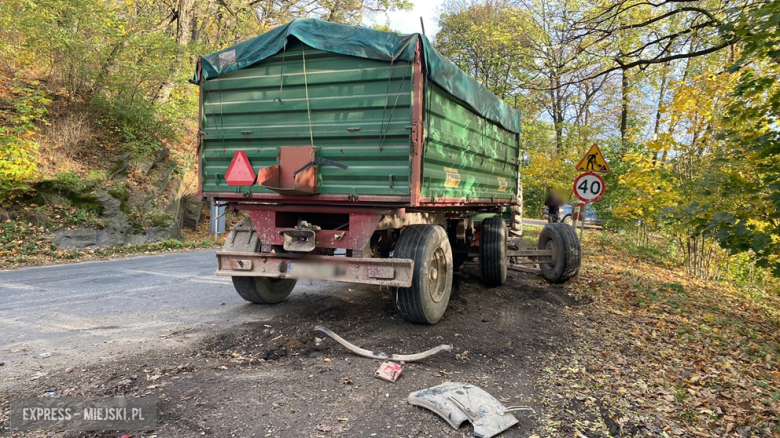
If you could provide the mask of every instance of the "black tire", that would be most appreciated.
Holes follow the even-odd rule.
[[[506,282],[507,274],[507,228],[501,216],[496,216],[482,221],[480,233],[479,260],[482,280],[483,284],[491,287],[500,286]]]
[[[239,277],[233,276],[232,280],[235,288],[239,295],[246,300],[258,304],[276,304],[285,300],[290,294],[297,283],[296,279],[277,279],[261,277]],[[244,218],[232,228],[223,248],[224,251],[231,251],[255,253],[260,250],[260,241],[249,218]]]
[[[540,261],[552,261],[552,264],[542,263],[539,265],[543,276],[548,282],[554,284],[563,283],[574,277],[578,274],[581,263],[581,247],[574,228],[565,224],[548,224],[543,229],[540,234],[537,247],[541,250],[553,250],[553,257],[540,257]]]
[[[561,222],[569,226],[573,227],[573,220],[571,215],[566,215]]]
[[[408,322],[433,325],[437,323],[442,317],[448,305],[451,293],[453,270],[453,256],[447,234],[442,227],[435,225],[412,225],[404,229],[396,243],[393,258],[412,259],[414,262],[412,286],[408,288],[393,288],[393,304],[398,315]]]
[[[284,301],[291,293],[297,282],[297,279],[278,279],[262,277],[245,277],[233,276],[232,279],[234,286],[239,295],[246,300],[258,304],[276,304]]]

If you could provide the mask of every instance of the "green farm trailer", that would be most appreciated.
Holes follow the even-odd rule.
[[[450,299],[453,271],[468,259],[478,257],[484,284],[495,287],[506,282],[508,229],[500,213],[517,205],[520,114],[436,52],[421,34],[402,35],[310,19],[298,20],[221,51],[199,57],[193,82],[200,87],[199,130],[199,192],[234,211],[244,211],[249,215],[232,229],[223,250],[218,252],[218,275],[231,276],[237,292],[251,303],[272,304],[286,300],[299,278],[391,286],[396,310],[405,320],[432,325],[440,320]],[[580,264],[580,247],[571,227],[554,225],[546,228],[537,248],[521,253],[540,265],[549,282],[563,282],[576,275]]]

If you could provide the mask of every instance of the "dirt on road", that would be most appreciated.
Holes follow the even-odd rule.
[[[432,412],[409,405],[406,399],[409,393],[448,381],[468,382],[484,389],[507,405],[530,405],[537,413],[516,413],[520,422],[503,436],[526,437],[540,432],[540,418],[549,418],[543,397],[548,383],[541,365],[547,358],[565,354],[585,336],[581,323],[586,317],[577,309],[583,304],[533,275],[512,271],[503,287],[487,288],[480,284],[476,265],[467,265],[455,274],[452,300],[443,320],[435,326],[410,325],[394,313],[389,291],[376,288],[353,289],[343,284],[343,293],[317,296],[280,304],[282,315],[269,322],[247,323],[217,332],[178,348],[154,350],[115,362],[84,363],[33,380],[22,379],[3,395],[0,434],[15,434],[7,429],[9,396],[62,396],[152,396],[158,398],[158,428],[133,436],[264,436],[295,437],[344,436],[433,437],[472,436],[471,425],[455,431]],[[381,362],[356,356],[313,328],[322,324],[360,347],[391,353],[415,353],[443,344],[453,344],[453,350],[404,366],[403,373],[394,384],[379,380],[373,374]],[[85,433],[63,432],[57,436],[120,436],[118,432]],[[21,436],[37,436],[31,432]]]

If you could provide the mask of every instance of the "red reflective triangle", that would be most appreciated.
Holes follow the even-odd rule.
[[[225,179],[228,185],[233,186],[249,186],[254,184],[256,175],[244,151],[240,151],[235,153],[229,166],[225,174]]]

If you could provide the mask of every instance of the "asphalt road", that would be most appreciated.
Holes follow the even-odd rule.
[[[545,220],[539,220],[535,219],[523,218],[523,224],[526,225],[532,225],[543,226],[549,223]]]
[[[228,327],[249,321],[271,321],[278,311],[272,307],[251,305],[237,295],[229,278],[215,276],[216,258],[213,250],[19,269],[11,271],[0,271],[0,344],[0,361],[5,363],[0,369],[0,388],[19,377],[46,373],[49,369],[73,366],[95,360],[115,360],[143,351],[173,345],[198,338],[213,330]],[[340,284],[300,282],[290,299],[305,299],[304,295],[328,293],[333,288],[347,287]]]

